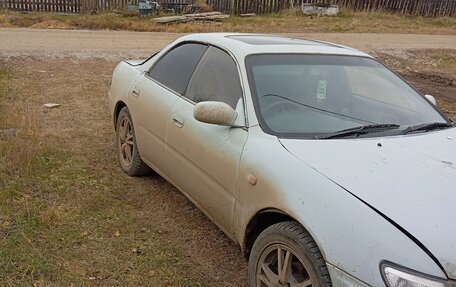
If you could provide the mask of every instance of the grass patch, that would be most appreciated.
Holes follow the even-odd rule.
[[[42,216],[52,208],[36,197],[37,192],[45,181],[43,177],[49,170],[43,163],[48,156],[49,147],[41,142],[40,130],[36,117],[36,111],[25,101],[12,97],[14,90],[12,83],[17,76],[12,69],[1,67],[0,72],[0,205],[0,281],[9,285],[14,285],[20,282],[27,282],[32,283],[43,278],[55,279],[57,268],[46,255],[41,252],[39,246],[40,242],[36,241],[40,236],[41,232],[45,231],[50,219]]]
[[[75,64],[59,77],[69,73],[68,79],[59,78],[54,81],[44,73],[36,73],[37,70],[48,70],[54,68],[53,63],[41,68],[29,62],[18,68],[14,64],[9,69],[6,63],[0,63],[0,206],[0,285],[23,286],[117,285],[184,286],[197,286],[208,279],[196,271],[200,268],[197,262],[188,259],[181,249],[166,240],[166,225],[151,225],[148,216],[144,217],[145,208],[139,204],[134,194],[126,195],[128,183],[122,173],[115,172],[113,178],[111,168],[104,168],[116,159],[110,146],[92,134],[106,135],[94,122],[90,125],[90,118],[105,115],[104,104],[106,85],[100,86],[98,80],[90,80],[92,74],[82,68],[78,77],[70,72],[80,65]],[[65,104],[61,109],[47,110],[40,105],[50,98]],[[106,120],[101,128],[112,133],[110,122]],[[12,128],[19,132],[4,137],[2,132]],[[87,87],[80,87],[79,82],[84,75]],[[99,158],[107,147],[111,156]],[[79,88],[87,88],[85,94],[79,93]],[[66,93],[61,94],[61,87],[66,87]],[[72,84],[70,77],[76,78]],[[68,83],[75,88],[67,88]]]
[[[0,136],[0,285],[23,286],[193,286],[244,286],[246,275],[246,265],[236,246],[187,200],[160,177],[130,178],[123,174],[117,164],[111,118],[106,109],[106,95],[112,70],[116,63],[103,60],[51,59],[23,58],[0,62],[0,133],[7,129],[15,128],[20,131],[12,136]],[[403,51],[396,55],[378,54],[381,59],[416,83],[423,93],[430,88],[445,111],[456,117],[455,88],[419,77],[419,75],[440,73],[445,77],[453,77],[456,67],[454,50],[432,50],[426,51]],[[61,107],[47,110],[41,106],[46,102],[62,103]]]
[[[233,16],[221,23],[190,23],[166,25],[159,25],[151,21],[151,17],[147,18],[141,18],[128,13],[100,13],[96,15],[79,14],[73,15],[64,15],[53,13],[22,13],[10,11],[0,11],[0,27],[19,27],[73,29],[99,29],[187,33],[196,32],[218,32],[222,31],[243,32],[281,33],[306,32],[312,33],[321,32],[336,32],[343,33],[347,32],[366,33],[400,33],[456,35],[456,18],[452,17],[431,18],[411,16],[405,16],[375,12],[356,12],[344,10],[336,17],[328,17],[306,16],[299,10],[286,10],[279,13],[247,18]]]
[[[11,76],[11,70],[7,68],[4,68],[0,67],[0,111],[3,111],[4,106],[3,102],[8,92],[8,81]],[[2,116],[3,112],[1,113],[0,114],[0,119],[4,118],[4,116]],[[2,122],[1,120],[0,123]]]
[[[400,73],[426,73],[436,75],[441,75],[453,79],[456,74],[456,50],[450,49],[434,49],[412,50],[404,50],[393,50],[385,52],[373,52],[373,54],[380,58],[380,59]]]

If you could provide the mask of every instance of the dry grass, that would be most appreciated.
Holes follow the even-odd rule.
[[[222,23],[201,23],[165,25],[154,24],[149,18],[140,18],[127,13],[101,13],[97,15],[63,15],[52,13],[23,13],[7,11],[0,12],[0,27],[22,27],[45,28],[78,29],[99,29],[145,31],[191,33],[189,32],[214,32],[221,31],[244,32],[288,33],[299,32],[339,32],[402,33],[456,35],[456,18],[440,18],[408,17],[383,13],[370,13],[343,11],[336,17],[312,17],[303,15],[300,11],[288,10],[280,13],[249,18],[231,17]]]
[[[0,136],[0,285],[74,286],[137,286],[241,286],[245,284],[246,264],[235,245],[213,224],[174,188],[160,177],[130,178],[123,174],[117,164],[113,142],[114,134],[111,121],[106,108],[106,94],[112,69],[116,63],[104,60],[52,59],[17,58],[8,61],[0,59],[0,133],[6,129],[15,128],[21,131],[12,137]],[[439,82],[437,76],[453,79],[456,67],[454,50],[431,50],[427,51],[403,51],[392,56],[383,52],[377,55],[399,71],[422,91],[434,94],[444,110],[456,119],[456,87]],[[62,103],[61,108],[49,109],[41,107],[46,102]]]
[[[455,78],[456,72],[456,50],[448,49],[431,49],[425,50],[395,50],[387,51],[384,53],[377,52],[376,54],[382,58],[387,64],[393,66],[398,71],[402,73],[412,72],[419,73],[425,73]]]
[[[0,187],[5,186],[7,178],[17,178],[24,172],[30,170],[35,160],[35,155],[45,150],[46,146],[42,144],[41,140],[40,125],[35,121],[36,115],[36,109],[33,108],[30,101],[22,102],[17,102],[12,95],[12,88],[10,83],[14,80],[15,75],[10,68],[4,68],[0,70],[0,130],[4,131],[0,134],[0,139],[4,139],[0,143]],[[18,110],[24,111],[18,114]],[[35,92],[32,89],[31,94]],[[25,147],[22,144],[27,143]]]
[[[245,263],[237,247],[167,182],[157,176],[135,179],[129,178],[118,169],[113,142],[114,135],[105,100],[111,72],[115,63],[102,60],[89,60],[81,61],[73,59],[47,60],[26,59],[4,61],[0,59],[0,132],[11,127],[21,130],[16,136],[0,138],[0,285],[57,286],[81,285],[162,286],[241,285],[245,277]],[[41,106],[47,102],[57,102],[62,104],[61,108],[49,109]]]

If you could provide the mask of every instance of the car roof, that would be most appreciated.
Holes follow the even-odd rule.
[[[179,39],[179,41],[196,41],[203,42],[219,46],[228,50],[236,56],[246,56],[250,54],[277,53],[296,53],[344,55],[370,57],[370,55],[352,48],[337,44],[315,40],[307,39],[303,39],[278,35],[253,34],[243,33],[202,33],[198,34],[189,34]]]

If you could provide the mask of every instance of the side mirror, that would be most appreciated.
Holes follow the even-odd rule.
[[[201,122],[206,123],[227,126],[232,126],[237,118],[237,113],[232,107],[227,104],[222,102],[212,101],[205,101],[196,104],[193,114],[195,119]]]
[[[434,106],[438,106],[437,105],[436,99],[431,95],[427,94],[425,95],[424,95],[426,99],[428,99]]]

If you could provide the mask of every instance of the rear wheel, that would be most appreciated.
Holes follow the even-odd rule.
[[[250,255],[248,270],[250,287],[261,287],[265,286],[272,287],[303,287],[307,286],[318,287],[327,287],[331,286],[331,280],[323,257],[315,242],[307,231],[302,228],[297,222],[289,221],[273,225],[263,231],[255,242]]]
[[[136,140],[135,133],[131,116],[127,107],[123,107],[119,114],[117,119],[116,134],[116,146],[117,144],[119,162],[124,172],[131,176],[141,176],[150,173],[150,168],[143,162],[141,158],[136,144]]]

